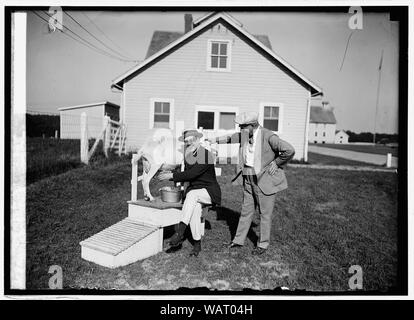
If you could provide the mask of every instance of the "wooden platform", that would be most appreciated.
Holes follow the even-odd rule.
[[[147,201],[142,199],[134,201],[128,201],[129,204],[132,204],[137,205],[143,207],[154,208],[163,210],[164,209],[176,208],[177,209],[182,209],[183,204],[181,202],[175,203],[170,203],[162,201],[160,197],[154,197],[154,201]]]
[[[177,224],[181,221],[182,213],[182,203],[170,203],[162,202],[159,198],[152,202],[143,200],[133,201],[128,201],[128,217],[81,242],[81,257],[86,260],[93,262],[106,267],[113,268],[126,265],[146,258],[156,254],[163,250],[163,228],[169,226]],[[202,235],[204,235],[204,221],[202,221]]]
[[[81,248],[81,255],[83,259],[111,268],[123,266],[148,257],[162,251],[162,241],[163,233],[160,226],[150,224],[130,218],[125,219],[80,242]]]
[[[160,226],[164,227],[180,223],[182,204],[180,203],[170,203],[164,202],[159,198],[155,198],[155,201],[136,200],[138,201],[128,201],[128,217],[151,224]]]

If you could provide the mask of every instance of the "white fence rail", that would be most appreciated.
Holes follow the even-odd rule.
[[[106,158],[109,154],[109,151],[115,149],[119,155],[126,153],[125,141],[126,139],[126,127],[123,123],[115,121],[106,116],[103,119],[103,123],[101,129],[98,134],[92,137],[96,139],[94,144],[90,150],[89,150],[88,121],[88,117],[86,113],[82,113],[80,117],[80,133],[81,141],[80,145],[81,153],[81,160],[83,163],[88,164],[89,160],[97,149],[98,145],[101,140],[103,141],[103,147]]]

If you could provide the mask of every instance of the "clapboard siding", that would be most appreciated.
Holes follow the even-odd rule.
[[[175,120],[184,121],[185,127],[195,127],[195,105],[208,106],[237,107],[239,112],[252,111],[259,112],[261,102],[275,102],[284,104],[283,132],[279,135],[292,144],[296,150],[295,158],[303,158],[303,153],[305,137],[307,102],[309,91],[288,74],[232,32],[221,25],[220,30],[215,26],[206,31],[166,57],[131,79],[124,84],[125,96],[124,106],[125,110],[125,122],[127,126],[127,149],[133,150],[139,147],[152,132],[149,128],[149,111],[151,98],[169,98],[174,99],[175,111]],[[207,55],[207,45],[209,39],[221,39],[232,40],[231,72],[218,72],[206,71]]]

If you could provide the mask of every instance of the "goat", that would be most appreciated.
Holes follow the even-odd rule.
[[[142,183],[144,194],[144,199],[148,201],[153,201],[154,199],[150,191],[149,185],[151,180],[159,170],[166,171],[172,171],[183,165],[184,159],[184,146],[183,142],[179,141],[177,137],[174,137],[172,130],[166,129],[158,129],[153,136],[149,137],[141,148],[139,149],[138,153],[137,162],[141,157],[143,160],[143,175],[138,177],[138,181],[142,181]],[[202,139],[201,145],[216,154],[216,150],[212,150],[211,145]]]

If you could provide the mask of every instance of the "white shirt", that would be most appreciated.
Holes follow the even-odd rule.
[[[259,131],[257,127],[254,131],[253,136],[253,144],[247,143],[247,147],[245,151],[245,159],[244,163],[245,165],[250,167],[254,167],[254,154],[256,146],[258,134]]]

